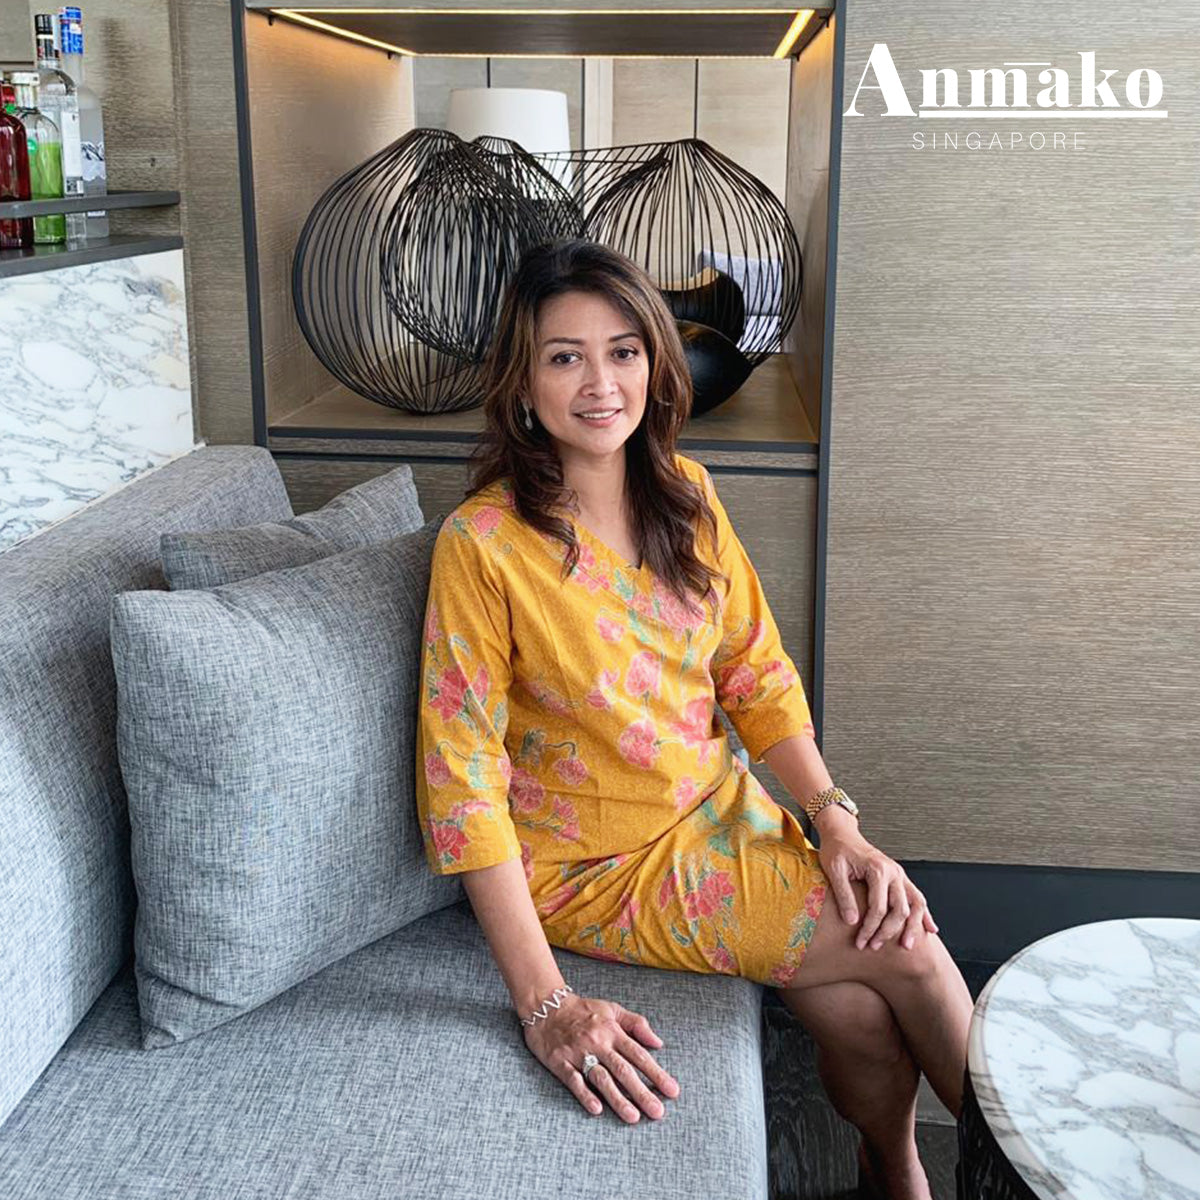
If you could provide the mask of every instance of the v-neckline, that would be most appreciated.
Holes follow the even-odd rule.
[[[571,516],[571,523],[578,537],[581,531],[589,541],[600,548],[611,558],[615,560],[622,568],[635,574],[640,574],[644,567],[644,555],[642,563],[636,566],[624,559],[623,556],[580,521]]]

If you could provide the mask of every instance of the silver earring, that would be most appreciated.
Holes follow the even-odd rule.
[[[524,405],[525,413],[525,417],[524,422],[526,429],[532,430],[533,424],[531,414],[531,408],[528,404]]]

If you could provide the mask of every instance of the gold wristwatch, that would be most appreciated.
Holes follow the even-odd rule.
[[[859,808],[846,792],[835,786],[818,793],[805,804],[805,812],[811,821],[822,809],[832,804],[836,804],[842,807],[858,820],[859,814]]]

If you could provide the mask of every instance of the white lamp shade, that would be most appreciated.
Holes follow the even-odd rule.
[[[508,138],[534,154],[570,150],[570,140],[566,94],[558,91],[520,88],[466,88],[451,90],[446,128],[466,142],[484,136]]]

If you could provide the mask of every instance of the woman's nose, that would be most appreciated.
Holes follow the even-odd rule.
[[[591,363],[585,373],[584,390],[590,393],[605,395],[613,391],[615,383],[615,373],[611,365],[607,362]]]

